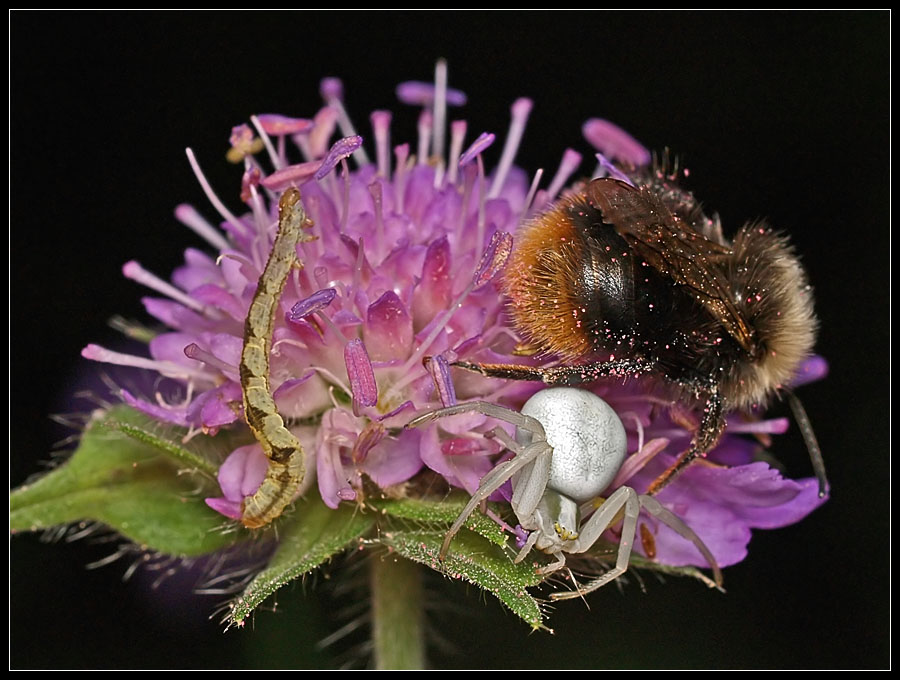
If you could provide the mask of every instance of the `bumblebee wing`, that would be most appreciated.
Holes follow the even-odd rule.
[[[752,330],[735,305],[723,264],[731,255],[730,248],[707,238],[685,221],[677,218],[658,195],[646,188],[636,188],[624,182],[609,178],[594,179],[587,187],[587,197],[602,213],[604,222],[611,225],[647,263],[679,284],[690,288],[704,305],[745,350],[752,351],[754,344]]]

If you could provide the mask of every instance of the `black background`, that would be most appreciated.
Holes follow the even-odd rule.
[[[834,495],[827,505],[794,527],[754,534],[748,560],[726,571],[726,596],[686,581],[610,587],[583,602],[564,603],[550,620],[556,634],[531,633],[493,600],[455,583],[431,581],[435,605],[430,624],[450,646],[432,649],[431,662],[439,667],[878,668],[888,667],[889,565],[888,321],[889,317],[889,13],[582,13],[58,13],[11,13],[11,387],[11,485],[36,472],[64,433],[47,415],[87,408],[70,396],[96,368],[78,356],[87,342],[112,343],[115,335],[105,324],[114,313],[145,319],[139,299],[145,292],[119,274],[122,263],[133,258],[164,276],[180,263],[183,247],[205,245],[172,218],[174,205],[189,201],[213,217],[182,152],[190,144],[220,195],[235,209],[239,173],[222,160],[230,128],[258,111],[310,116],[318,107],[319,78],[332,74],[344,79],[348,109],[364,136],[372,109],[394,109],[393,142],[414,141],[416,112],[396,104],[393,87],[403,79],[431,80],[436,57],[448,58],[451,85],[467,92],[470,139],[482,130],[505,133],[509,104],[521,94],[536,103],[517,164],[553,172],[566,145],[589,153],[579,131],[584,119],[598,115],[620,123],[650,148],[671,147],[692,169],[691,189],[733,229],[746,219],[763,216],[791,234],[815,284],[822,329],[818,350],[832,363],[828,380],[800,391],[826,455]],[[333,667],[347,660],[334,650],[315,650],[313,645],[337,627],[331,589],[299,584],[280,593],[278,612],[260,612],[252,628],[225,632],[211,615],[219,599],[188,597],[189,577],[150,590],[148,575],[122,582],[127,561],[88,571],[85,565],[111,552],[88,541],[47,546],[31,535],[11,540],[10,663],[13,668]],[[810,475],[803,445],[787,436],[780,450],[793,477]]]

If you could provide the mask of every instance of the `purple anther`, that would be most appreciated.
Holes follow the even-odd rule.
[[[254,139],[254,134],[251,128],[246,124],[242,124],[232,128],[232,130],[229,141],[232,146],[240,149],[249,147],[252,143]]]
[[[350,388],[352,395],[353,413],[358,416],[363,408],[374,406],[377,402],[377,388],[373,368],[363,341],[359,339],[354,339],[347,343],[344,349],[344,360],[350,382]]]
[[[492,236],[487,248],[473,277],[473,288],[476,289],[489,282],[504,266],[511,252],[513,240],[511,235],[506,232],[495,232]]]
[[[435,99],[436,88],[433,83],[420,81],[406,81],[397,86],[396,93],[399,100],[405,104],[414,105],[431,106]],[[454,106],[464,106],[468,99],[464,92],[448,87],[445,91],[447,105]]]
[[[647,165],[651,159],[650,151],[623,129],[611,122],[601,118],[594,118],[586,121],[582,128],[582,132],[587,141],[596,149],[608,157],[637,166]]]
[[[345,137],[334,143],[322,163],[320,168],[315,174],[316,179],[320,180],[326,176],[341,160],[348,157],[361,147],[364,139],[358,135],[353,136]]]
[[[495,134],[484,132],[467,148],[460,158],[459,163],[460,168],[467,165],[482,152],[492,145],[495,140]]]
[[[608,176],[621,181],[633,187],[635,185],[628,176],[620,171],[608,158],[601,153],[597,152],[595,155],[600,164],[606,172]]]
[[[323,78],[320,84],[320,94],[326,101],[332,99],[343,100],[343,85],[341,79],[334,77],[326,77],[328,78]]]
[[[441,402],[442,406],[451,406],[457,403],[454,386],[450,374],[448,361],[441,355],[435,355],[428,364],[428,368],[433,380]]]
[[[337,293],[336,288],[326,288],[318,291],[298,302],[292,308],[288,318],[292,321],[297,321],[326,307],[333,301]]]
[[[520,526],[522,525],[518,525],[514,528],[515,536],[515,544],[518,549],[520,549],[524,547],[528,539],[529,533]]]

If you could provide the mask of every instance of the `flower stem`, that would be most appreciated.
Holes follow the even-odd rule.
[[[372,623],[372,634],[376,669],[382,670],[404,670],[423,669],[425,664],[422,576],[418,565],[411,561],[392,555],[376,556],[371,559]]]

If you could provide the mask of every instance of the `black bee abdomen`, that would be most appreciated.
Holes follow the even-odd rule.
[[[708,363],[739,350],[733,340],[688,290],[643,260],[613,226],[604,223],[601,211],[586,202],[576,201],[569,208],[574,234],[578,242],[580,271],[574,283],[579,308],[583,309],[582,329],[590,344],[592,353],[602,358],[637,358],[653,362],[665,376],[679,380],[703,374]]]
[[[580,252],[580,271],[574,286],[580,306],[584,309],[585,319],[584,328],[595,351],[622,352],[643,345],[646,340],[644,328],[651,318],[659,318],[672,306],[670,286],[651,268],[644,266],[625,240],[609,225],[603,223],[601,212],[585,202],[579,202],[570,207],[571,217]]]

